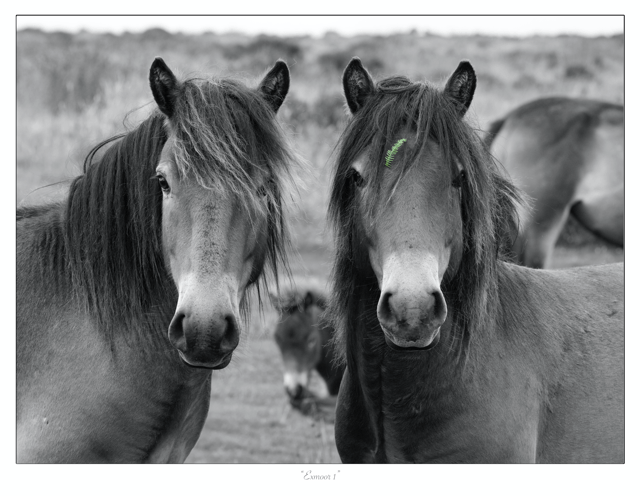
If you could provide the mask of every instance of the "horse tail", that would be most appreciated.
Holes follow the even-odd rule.
[[[490,148],[495,138],[502,128],[506,120],[505,118],[501,118],[501,119],[494,121],[491,123],[484,139],[484,142],[487,149],[491,149]]]

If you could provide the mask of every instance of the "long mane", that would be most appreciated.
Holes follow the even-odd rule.
[[[291,150],[272,110],[259,92],[231,79],[193,78],[181,83],[177,110],[170,123],[158,109],[135,129],[102,142],[89,153],[84,162],[84,173],[72,181],[60,221],[63,242],[50,234],[38,243],[39,258],[62,284],[69,284],[110,341],[119,333],[147,333],[151,328],[157,332],[159,318],[167,325],[177,300],[176,288],[164,264],[161,235],[162,193],[154,176],[162,148],[172,133],[175,138],[177,162],[181,176],[194,178],[205,188],[223,188],[237,196],[243,208],[266,215],[268,233],[263,266],[257,268],[258,277],[251,281],[260,302],[260,286],[273,276],[277,284],[278,269],[288,271],[285,250],[289,240],[283,213],[283,194],[295,156]],[[258,166],[269,178],[265,201],[258,189]],[[18,219],[38,214],[38,209],[20,209]],[[246,315],[248,301],[245,297],[241,307]]]
[[[446,95],[426,82],[415,83],[403,77],[391,77],[378,82],[373,93],[348,124],[339,141],[329,207],[329,216],[334,228],[337,249],[332,276],[333,288],[330,309],[337,328],[336,339],[344,361],[357,345],[355,336],[358,326],[378,326],[374,303],[380,295],[377,283],[370,266],[365,245],[358,235],[359,213],[355,203],[355,185],[349,179],[351,165],[365,151],[376,160],[368,160],[367,180],[369,195],[380,194],[385,165],[385,152],[394,144],[390,140],[402,130],[409,129],[416,134],[416,143],[406,153],[406,160],[393,161],[393,167],[401,168],[399,181],[409,167],[413,167],[431,139],[438,144],[454,179],[460,167],[467,174],[461,186],[461,210],[463,226],[463,255],[458,271],[445,281],[442,288],[448,305],[455,309],[453,326],[458,356],[468,347],[474,331],[482,327],[493,314],[497,288],[497,265],[499,259],[508,257],[513,230],[517,222],[516,204],[520,201],[518,191],[500,172],[475,130],[461,118],[455,105]],[[374,204],[364,198],[364,209]]]

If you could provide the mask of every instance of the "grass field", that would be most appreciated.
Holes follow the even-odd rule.
[[[292,88],[278,116],[309,169],[300,173],[300,191],[291,208],[293,244],[300,256],[292,258],[294,280],[299,284],[323,288],[330,272],[331,238],[325,224],[332,150],[346,121],[339,77],[351,57],[357,55],[376,78],[397,73],[442,84],[462,59],[469,59],[477,72],[478,86],[468,117],[480,132],[492,121],[518,105],[535,98],[552,95],[581,96],[623,103],[624,36],[585,38],[573,36],[514,38],[479,36],[444,37],[416,32],[386,36],[359,36],[347,38],[332,33],[320,38],[205,34],[194,36],[154,29],[138,34],[45,33],[33,29],[17,32],[18,81],[16,190],[19,205],[28,205],[63,196],[68,180],[80,173],[84,157],[94,144],[138,123],[150,113],[152,99],[146,78],[153,58],[160,55],[176,73],[183,76],[196,72],[241,76],[253,84],[280,57],[291,66]],[[187,462],[296,463],[325,463],[340,462],[333,441],[333,425],[286,410],[279,353],[270,333],[276,317],[272,309],[266,307],[263,316],[254,315],[230,366],[213,374],[211,406],[206,426]],[[573,224],[565,232],[553,260],[553,268],[622,261],[623,251],[600,243]],[[37,189],[58,182],[62,184]]]

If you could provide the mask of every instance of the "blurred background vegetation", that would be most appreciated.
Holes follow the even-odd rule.
[[[342,72],[351,58],[358,55],[375,79],[396,74],[443,84],[462,58],[471,61],[479,81],[468,117],[481,134],[491,122],[523,103],[542,96],[561,95],[592,98],[623,104],[624,36],[586,38],[577,36],[531,37],[460,36],[446,37],[416,31],[386,36],[343,36],[330,31],[322,37],[287,37],[205,33],[198,35],[176,34],[153,28],[141,33],[107,34],[51,32],[27,29],[17,32],[17,201],[23,206],[62,196],[68,180],[80,174],[83,158],[94,144],[142,121],[154,106],[148,83],[148,71],[154,56],[162,56],[175,73],[182,76],[200,73],[240,77],[255,85],[279,57],[291,67],[291,90],[278,116],[290,136],[294,145],[311,167],[301,177],[301,192],[292,208],[293,243],[300,256],[293,258],[294,277],[301,285],[324,287],[330,268],[331,237],[325,225],[332,152],[346,120],[341,85]],[[254,318],[230,367],[214,374],[210,415],[201,437],[188,461],[231,462],[339,462],[330,424],[288,412],[281,384],[279,354],[268,332],[276,316],[268,309],[263,317]],[[572,222],[560,241],[566,248],[553,257],[557,267],[620,260],[624,253],[599,244],[587,233]]]
[[[291,90],[279,114],[281,122],[291,133],[295,146],[311,165],[311,174],[305,174],[294,223],[296,245],[301,249],[326,245],[324,230],[331,153],[346,119],[341,88],[341,74],[352,56],[359,56],[375,79],[399,73],[415,80],[428,80],[442,84],[461,59],[471,60],[478,77],[478,88],[468,117],[480,131],[517,105],[541,96],[562,95],[593,98],[623,103],[623,36],[588,38],[571,36],[516,38],[484,36],[444,37],[415,31],[398,35],[345,37],[329,32],[323,38],[303,37],[252,36],[208,33],[197,35],[174,34],[158,28],[139,33],[107,34],[52,32],[27,29],[18,32],[17,53],[18,143],[17,200],[25,204],[37,202],[53,188],[31,192],[39,187],[74,177],[80,172],[83,157],[93,144],[145,119],[153,104],[147,81],[148,70],[154,57],[161,55],[176,74],[208,73],[246,78],[252,84],[280,57],[290,65],[292,79]]]

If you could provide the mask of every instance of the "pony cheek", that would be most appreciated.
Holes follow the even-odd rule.
[[[377,247],[369,247],[368,253],[369,255],[369,262],[378,282],[379,288],[382,283],[383,274],[382,265],[382,257],[380,251]]]
[[[258,264],[256,260],[252,255],[243,262],[243,263],[238,283],[237,296],[239,301],[243,301],[246,291],[249,286],[257,281],[260,276],[262,264]]]
[[[452,245],[446,247],[440,254],[438,262],[438,277],[441,284],[443,279],[451,261],[452,249]]]
[[[188,253],[190,250],[190,234],[185,228],[188,224],[186,219],[181,218],[173,207],[171,199],[166,199],[163,207],[162,230],[163,256],[166,267],[173,279],[175,284],[179,288],[181,275],[189,272],[191,258],[187,256],[177,257],[181,253]]]
[[[258,280],[263,271],[267,253],[265,247],[268,242],[266,231],[261,230],[259,235],[250,243],[250,249],[244,259],[239,282],[239,296],[243,295],[247,288]]]
[[[163,232],[163,242],[164,246],[163,250],[163,254],[165,265],[177,288],[179,288],[182,275],[188,273],[188,267],[184,267],[184,261],[182,261],[176,256],[180,251],[177,241],[174,236],[168,235],[165,237]],[[188,258],[184,257],[187,261]]]
[[[441,266],[444,273],[441,277],[441,282],[444,280],[450,280],[451,278],[458,270],[462,260],[463,250],[463,245],[461,233],[457,233],[453,238],[448,248],[448,259],[444,261]]]
[[[374,223],[368,219],[364,222],[369,226],[369,230],[361,225],[356,225],[354,235],[354,239],[359,241],[355,242],[352,248],[354,254],[359,254],[354,257],[354,263],[358,271],[365,273],[370,275],[372,270],[380,284],[382,280],[383,253],[379,243],[379,238],[374,228]]]
[[[462,221],[460,209],[454,207],[454,211],[446,223],[448,227],[445,245],[447,258],[442,257],[440,261],[440,265],[442,273],[440,276],[442,281],[443,273],[445,278],[453,273],[457,272],[459,266],[462,260],[463,250],[463,232],[464,226]]]

